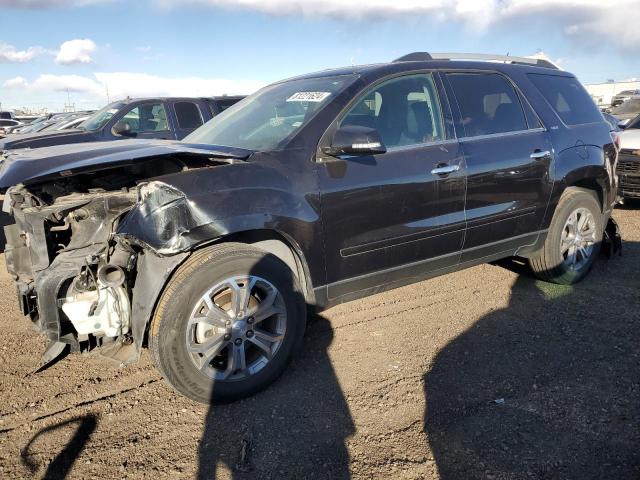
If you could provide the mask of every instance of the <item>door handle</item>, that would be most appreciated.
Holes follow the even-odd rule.
[[[461,168],[460,167],[459,165],[447,165],[443,166],[440,166],[435,168],[431,170],[431,174],[436,175],[446,175],[457,171]]]
[[[543,151],[539,150],[535,150],[530,156],[531,159],[537,160],[545,158],[551,157],[551,152],[548,150]]]

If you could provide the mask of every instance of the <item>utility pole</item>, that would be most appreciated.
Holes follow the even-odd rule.
[[[74,112],[75,110],[75,105],[70,103],[70,95],[68,87],[66,90],[67,92],[67,102],[64,107],[63,111],[66,112]]]

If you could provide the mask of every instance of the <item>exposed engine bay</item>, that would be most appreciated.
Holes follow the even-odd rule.
[[[64,351],[96,351],[121,363],[137,362],[144,339],[146,326],[154,307],[153,303],[172,270],[187,256],[189,252],[157,252],[133,238],[116,234],[118,226],[135,206],[139,208],[153,196],[148,192],[162,192],[165,187],[160,177],[189,170],[214,167],[235,162],[231,159],[188,153],[176,154],[139,159],[133,163],[106,166],[101,169],[65,177],[63,171],[55,180],[17,185],[8,189],[5,195],[3,210],[13,215],[16,223],[5,227],[7,269],[16,281],[21,310],[50,340],[49,346],[43,358],[43,364],[49,363]]]

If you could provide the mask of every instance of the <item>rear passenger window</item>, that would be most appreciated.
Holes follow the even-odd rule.
[[[366,92],[346,114],[340,122],[340,126],[355,125],[377,129],[384,143],[387,148],[415,145],[437,141],[444,139],[442,115],[433,79],[430,73],[398,77],[383,83]]]
[[[192,102],[176,102],[174,106],[178,122],[179,128],[184,129],[195,129],[204,123],[198,106]]]
[[[466,136],[477,136],[527,130],[527,124],[522,106],[518,95],[511,83],[500,74],[448,73],[447,76],[455,94],[461,113]]]
[[[598,122],[602,122],[603,118],[588,93],[576,78],[542,74],[528,74],[531,80],[566,125],[573,125]]]

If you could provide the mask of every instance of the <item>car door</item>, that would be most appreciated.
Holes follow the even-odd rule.
[[[128,109],[110,126],[117,128],[118,124],[126,124],[128,127],[128,133],[117,137],[122,138],[151,139],[176,139],[175,134],[171,127],[164,102],[160,101],[150,101],[129,105]]]
[[[459,114],[458,135],[465,157],[467,180],[466,210],[467,228],[461,261],[463,262],[502,252],[513,253],[518,247],[529,244],[535,240],[546,210],[552,186],[548,173],[552,159],[553,149],[548,134],[535,113],[524,97],[507,77],[497,72],[448,72],[445,76],[448,83],[449,97],[453,97]]]
[[[205,121],[205,114],[201,110],[200,106],[196,102],[185,100],[175,101],[172,106],[175,115],[176,131],[176,137],[179,141],[202,125]]]
[[[439,79],[429,72],[394,77],[375,84],[354,100],[334,124],[333,129],[350,125],[376,128],[387,148],[384,154],[338,158],[323,156],[321,147],[317,156],[326,256],[329,299],[337,298],[355,291],[369,289],[419,276],[429,270],[435,271],[458,263],[464,235],[464,159],[453,132],[445,127],[450,114],[442,93]],[[331,128],[321,142],[326,144]]]

